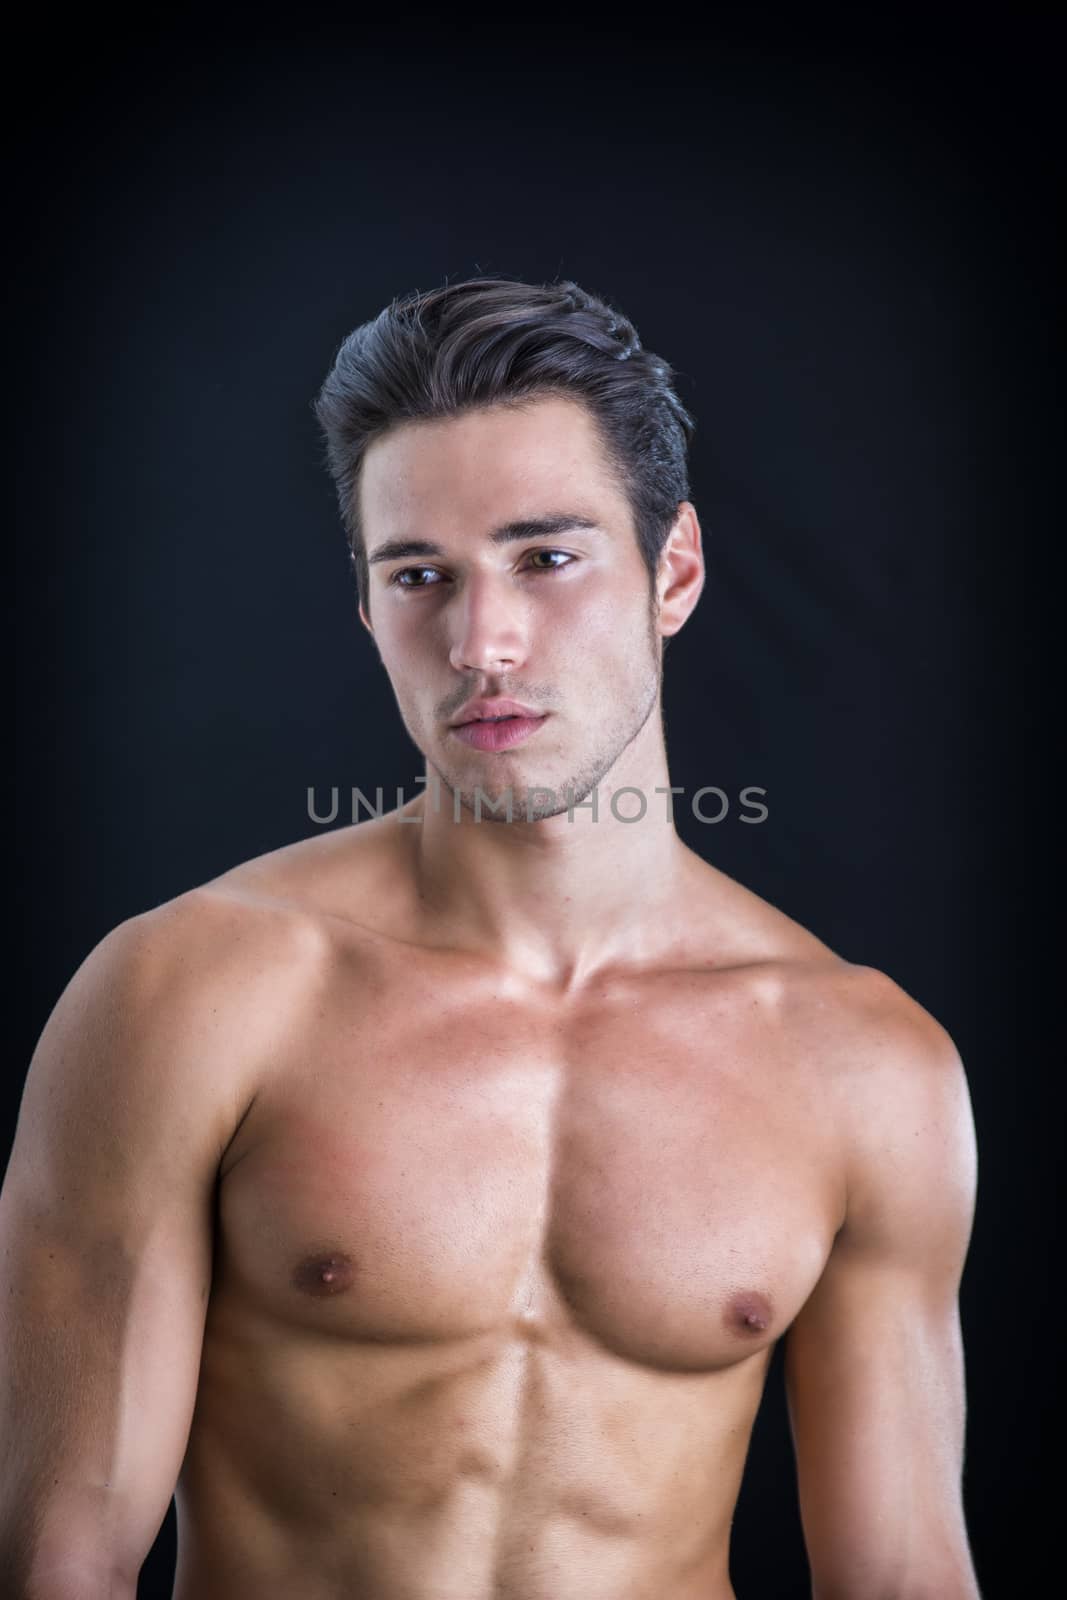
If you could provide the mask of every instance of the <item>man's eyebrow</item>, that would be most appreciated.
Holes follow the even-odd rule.
[[[489,543],[498,544],[558,536],[570,530],[600,531],[601,524],[592,519],[577,514],[559,513],[537,518],[515,520],[493,529],[488,535]],[[447,554],[441,546],[431,540],[398,538],[386,541],[368,555],[368,565],[417,557],[443,556]]]

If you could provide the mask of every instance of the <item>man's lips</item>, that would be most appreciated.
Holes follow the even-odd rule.
[[[452,733],[463,742],[474,748],[485,751],[497,751],[509,748],[522,742],[537,730],[547,719],[547,714],[526,715],[504,714],[494,718],[475,718],[452,727]]]
[[[474,721],[493,720],[507,716],[514,716],[526,718],[541,718],[544,714],[523,703],[510,700],[506,697],[500,696],[472,700],[463,707],[452,725],[454,727]]]

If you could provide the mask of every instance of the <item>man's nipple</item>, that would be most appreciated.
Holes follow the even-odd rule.
[[[350,1288],[355,1280],[355,1267],[349,1255],[340,1252],[311,1254],[301,1259],[292,1272],[292,1284],[299,1290],[314,1296],[325,1297],[341,1293]]]
[[[733,1296],[727,1306],[725,1320],[731,1329],[743,1335],[757,1336],[767,1330],[773,1318],[773,1310],[768,1297],[756,1291],[747,1291]]]

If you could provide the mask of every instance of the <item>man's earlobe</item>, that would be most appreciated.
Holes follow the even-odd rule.
[[[359,601],[358,613],[361,621],[364,626],[373,638],[373,630],[365,609],[363,601]]]

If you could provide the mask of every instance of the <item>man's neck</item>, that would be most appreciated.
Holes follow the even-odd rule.
[[[397,814],[399,833],[409,853],[421,915],[458,947],[484,952],[532,981],[564,994],[579,991],[598,971],[615,963],[652,963],[674,937],[686,886],[692,882],[695,857],[679,838],[671,816],[665,755],[660,761],[619,762],[603,781],[584,804],[543,820],[528,822],[517,803],[511,823],[485,809],[479,818],[430,772],[424,792]]]

